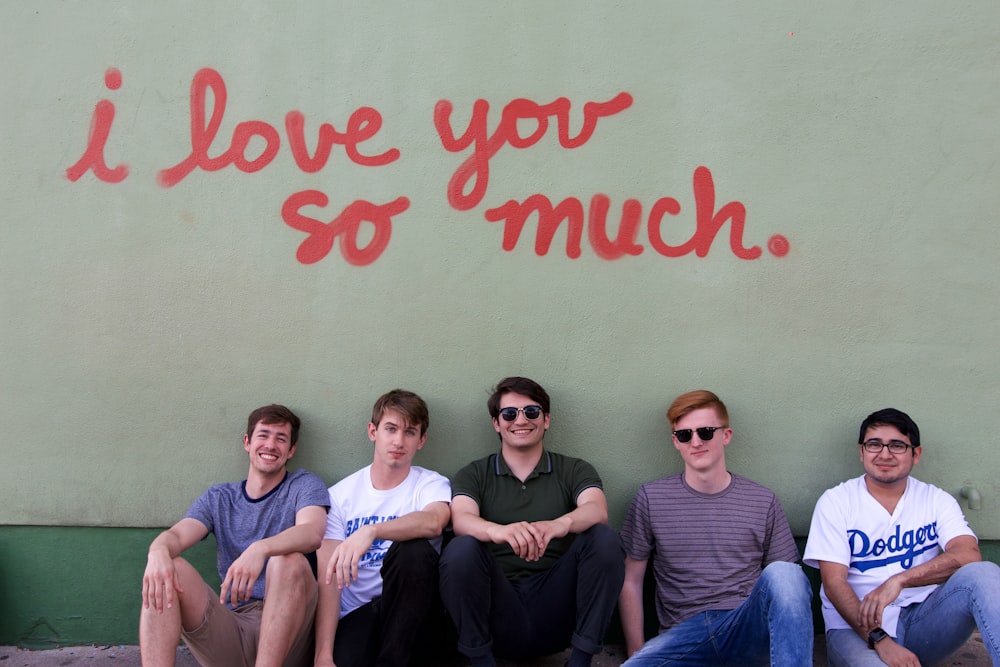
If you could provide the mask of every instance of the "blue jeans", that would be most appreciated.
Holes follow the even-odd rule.
[[[650,640],[622,666],[641,667],[731,665],[772,665],[776,667],[799,667],[812,664],[814,634],[810,601],[812,593],[808,580],[798,564],[776,561],[765,568],[747,599],[737,609],[721,611],[710,610],[697,614]]]
[[[897,627],[897,642],[917,655],[921,663],[926,665],[935,664],[945,659],[963,645],[975,627],[979,628],[985,646],[994,665],[1000,665],[1000,566],[991,562],[975,562],[963,566],[925,600],[902,609]],[[884,664],[852,628],[827,631],[827,650],[829,663],[834,667],[880,667]]]

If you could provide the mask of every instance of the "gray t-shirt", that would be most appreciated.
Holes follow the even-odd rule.
[[[308,506],[329,507],[329,494],[323,481],[313,473],[300,469],[287,473],[283,481],[266,495],[257,499],[248,498],[245,491],[245,481],[214,485],[205,491],[192,505],[185,516],[202,522],[215,537],[217,542],[217,565],[221,583],[231,565],[251,543],[277,534],[295,524],[296,512]],[[251,597],[263,600],[265,580],[261,575],[255,583]],[[315,570],[315,553],[307,554]]]
[[[799,554],[784,511],[772,490],[734,473],[730,485],[718,494],[700,494],[686,484],[681,473],[645,484],[640,488],[627,513],[620,533],[627,553],[634,560],[650,560],[656,584],[656,606],[661,632],[705,610],[733,610],[747,598],[765,566],[776,561],[798,562]]]

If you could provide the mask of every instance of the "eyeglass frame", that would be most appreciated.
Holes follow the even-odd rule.
[[[721,429],[726,429],[730,426],[722,425],[723,426],[699,427],[692,429],[681,429],[671,431],[672,435],[680,442],[684,444],[691,442],[696,431],[699,439],[706,442],[714,439],[715,432]],[[681,433],[687,433],[685,437],[680,436]],[[707,431],[707,437],[702,433]]]
[[[892,454],[897,455],[905,454],[908,449],[916,449],[918,446],[911,443],[906,443],[898,439],[894,439],[884,443],[880,440],[872,439],[859,443],[859,445],[865,452],[870,454],[881,455],[882,451],[886,449]],[[870,443],[873,447],[876,443],[880,446],[877,451],[871,448]],[[894,446],[898,448],[901,444],[903,448],[896,451],[892,450]]]
[[[518,414],[524,414],[524,416],[527,420],[532,421],[539,419],[545,415],[545,411],[543,407],[539,405],[529,405],[522,408],[516,408],[512,406],[505,407],[500,409],[497,414],[498,420],[502,419],[507,422],[514,422],[517,418]],[[524,411],[532,409],[538,410],[539,414],[535,417],[531,417]],[[514,410],[513,416],[509,418],[506,416],[505,412],[509,413],[510,410]]]

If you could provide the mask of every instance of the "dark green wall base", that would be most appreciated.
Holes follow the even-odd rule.
[[[89,644],[133,644],[137,642],[142,579],[148,546],[160,530],[111,528],[1,526],[0,531],[0,644],[36,649]],[[210,583],[217,584],[214,540],[210,537],[189,551],[186,556]],[[1000,541],[981,543],[984,559],[1000,563]],[[609,632],[609,640],[620,642],[621,631],[616,618]],[[805,567],[818,592],[818,572]],[[650,609],[651,631],[655,633],[655,619]],[[818,611],[818,593],[813,608]],[[816,628],[822,627],[818,614]]]
[[[0,530],[0,644],[37,649],[74,645],[103,644],[133,644],[137,642],[142,579],[148,547],[160,529],[4,526]],[[187,557],[209,582],[216,582],[214,538],[210,537],[187,552]]]

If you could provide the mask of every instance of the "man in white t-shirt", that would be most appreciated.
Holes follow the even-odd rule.
[[[976,537],[968,525],[956,500],[943,490],[910,477],[911,468],[919,463],[922,452],[918,427],[908,415],[891,407],[869,415],[860,426],[859,451],[865,474],[826,491],[816,504],[803,562],[820,570],[822,582],[821,594],[829,663],[835,667],[936,665],[961,646],[977,625],[993,664],[1000,665],[1000,566],[982,560]]]
[[[429,421],[426,403],[415,393],[396,389],[377,399],[367,434],[374,445],[373,463],[329,488],[331,508],[320,553],[320,593],[316,616],[315,666],[359,667],[422,664],[422,646],[427,646],[434,619],[439,617],[438,566],[442,532],[450,520],[451,486],[446,478],[437,473],[411,464],[426,440]]]

